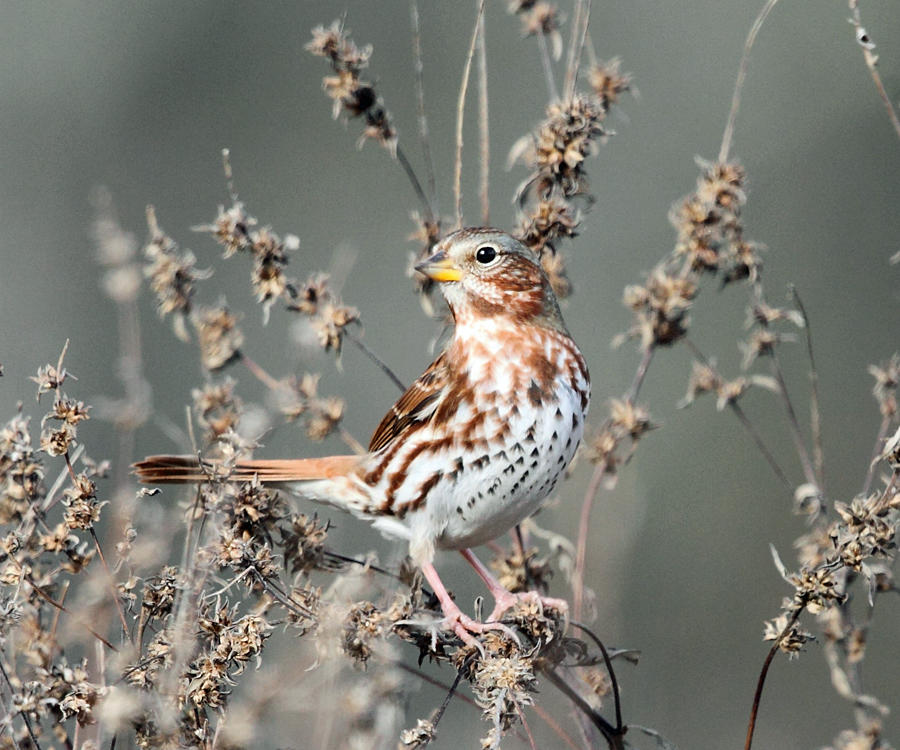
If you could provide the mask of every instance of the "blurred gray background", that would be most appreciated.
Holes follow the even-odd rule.
[[[145,237],[144,206],[153,202],[163,227],[217,274],[198,293],[208,303],[225,293],[232,308],[245,311],[246,352],[273,373],[321,371],[320,390],[347,398],[347,428],[364,441],[396,395],[395,387],[350,345],[341,364],[294,344],[288,315],[276,310],[265,329],[252,301],[245,258],[222,262],[217,246],[189,228],[213,220],[218,204],[227,202],[219,150],[230,147],[238,191],[261,223],[302,238],[289,270],[298,277],[334,267],[343,280],[342,297],[362,311],[366,341],[408,382],[427,364],[436,325],[424,316],[405,276],[414,197],[400,169],[374,143],[356,151],[358,123],[335,123],[320,84],[328,65],[302,50],[312,27],[344,14],[357,42],[374,44],[371,71],[419,172],[408,2],[160,2],[4,3],[0,5],[0,358],[0,419],[9,419],[20,400],[37,415],[30,376],[71,338],[67,364],[80,380],[67,389],[80,399],[119,395],[115,307],[101,292],[90,231],[92,188],[107,186],[123,227]],[[787,590],[770,561],[770,541],[793,567],[792,541],[804,530],[783,490],[732,416],[703,401],[685,412],[673,408],[686,386],[691,359],[680,348],[657,355],[641,397],[663,428],[648,437],[614,493],[604,493],[594,512],[588,582],[598,592],[596,631],[610,644],[641,649],[641,664],[620,669],[626,720],[654,727],[683,749],[740,747],[758,671],[768,647],[761,642],[762,620],[775,616]],[[749,172],[748,236],[766,245],[765,278],[772,303],[781,303],[788,283],[797,284],[812,318],[821,387],[829,495],[848,500],[861,486],[879,420],[866,367],[898,350],[900,268],[888,262],[900,248],[900,148],[853,37],[845,2],[783,2],[762,30],[750,66],[733,148]],[[716,157],[744,38],[761,3],[736,0],[594,2],[591,35],[600,58],[620,55],[638,90],[609,119],[617,133],[587,167],[597,200],[569,254],[576,292],[563,311],[594,375],[595,424],[607,399],[624,393],[639,359],[631,345],[612,351],[609,340],[630,323],[620,295],[673,246],[669,205],[694,187],[697,157]],[[521,39],[519,24],[498,0],[487,2],[491,111],[493,224],[513,226],[512,194],[525,169],[504,169],[508,148],[542,117],[546,95],[535,39]],[[834,694],[818,644],[796,661],[776,660],[763,698],[756,748],[818,748],[853,723],[852,709]],[[450,215],[455,101],[475,4],[421,2],[427,107],[444,214]],[[157,412],[178,425],[202,373],[194,349],[176,340],[145,292],[141,299],[143,351]],[[730,374],[738,373],[746,293],[708,285],[695,305],[693,338]],[[865,672],[867,690],[893,705],[887,736],[900,744],[897,645],[900,605],[896,597],[880,600]],[[900,5],[885,0],[863,4],[864,22],[877,43],[887,92],[900,98]],[[798,484],[801,480],[782,413],[767,394],[749,396],[745,406]],[[539,523],[575,538],[578,507],[591,468],[584,462]],[[452,703],[436,747],[471,747],[486,730],[472,708]],[[340,444],[310,445],[298,427],[273,434],[264,456],[341,450]],[[465,211],[477,221],[475,99],[466,131]],[[805,422],[808,382],[802,345],[785,350],[789,382]],[[345,550],[386,549],[374,533],[340,516],[335,538]],[[96,419],[81,429],[92,455],[119,458],[110,428]],[[449,555],[438,565],[467,602],[479,590],[461,561]],[[441,701],[441,691],[414,683],[406,727]],[[138,434],[135,456],[178,448],[151,422]],[[247,371],[233,371],[246,401],[264,398]],[[272,723],[267,743],[297,744]],[[535,730],[549,748],[553,738],[534,720]]]

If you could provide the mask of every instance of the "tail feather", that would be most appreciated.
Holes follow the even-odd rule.
[[[360,465],[361,456],[335,456],[320,458],[292,459],[266,459],[238,461],[229,473],[219,461],[199,461],[197,457],[188,455],[157,455],[147,457],[133,465],[134,472],[143,484],[197,483],[219,478],[231,481],[248,481],[256,477],[262,482],[282,482],[323,479],[329,479],[349,474]]]

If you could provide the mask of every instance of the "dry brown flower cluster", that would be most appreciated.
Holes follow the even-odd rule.
[[[538,254],[558,296],[562,298],[571,294],[571,285],[566,275],[563,258],[558,252],[559,240],[575,238],[581,221],[581,209],[592,202],[584,162],[609,135],[603,124],[611,108],[629,87],[630,77],[620,73],[618,59],[606,63],[596,63],[589,74],[590,92],[573,92],[561,100],[552,94],[544,119],[533,132],[519,139],[510,151],[509,162],[522,161],[531,172],[518,190],[517,199],[520,215],[518,237]],[[559,33],[555,25],[556,9],[546,3],[516,4],[514,11],[521,14],[532,34],[557,40]]]
[[[329,27],[319,26],[313,30],[313,39],[305,47],[312,54],[327,58],[330,62],[335,75],[324,78],[323,87],[327,95],[334,102],[333,113],[335,119],[343,112],[352,117],[364,117],[365,126],[359,142],[360,146],[367,139],[372,139],[396,155],[397,135],[389,115],[376,91],[373,83],[362,78],[360,74],[367,67],[372,50],[371,46],[360,48],[355,45],[344,28],[342,21],[336,20]]]

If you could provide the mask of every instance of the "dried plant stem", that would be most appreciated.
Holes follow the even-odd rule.
[[[740,405],[734,402],[730,402],[729,406],[742,425],[751,437],[759,450],[776,475],[790,492],[793,488],[793,485],[768,448],[760,435]]]
[[[797,607],[769,651],[763,664],[758,680],[752,704],[745,743],[744,750],[751,750],[752,741],[758,714],[759,707],[764,686],[768,671],[772,661],[786,635],[794,626],[805,607]]]
[[[890,427],[892,421],[890,416],[884,416],[881,422],[867,470],[861,493],[864,497],[870,490],[874,477],[875,469],[878,461],[878,457],[881,453],[884,440]]]
[[[239,354],[241,360],[254,376],[269,388],[274,391],[284,390],[287,387],[285,383],[276,379],[268,373],[257,363],[241,351]],[[337,431],[340,437],[349,448],[356,453],[361,455],[367,452],[365,447],[350,433],[343,426],[338,426]]]
[[[243,352],[239,352],[240,360],[254,376],[271,390],[276,391],[280,390],[284,388],[284,384],[270,375],[257,363]]]
[[[479,141],[480,171],[479,190],[481,206],[481,220],[482,226],[490,226],[489,184],[490,166],[489,102],[488,95],[486,33],[485,28],[484,14],[479,15],[477,51],[478,55],[479,113]]]
[[[579,750],[574,740],[546,710],[541,707],[538,703],[534,703],[531,708],[539,718],[541,718],[547,725],[567,746],[573,750]]]
[[[857,40],[863,51],[864,60],[883,103],[896,133],[900,138],[900,120],[882,81],[877,69],[878,56],[873,53],[874,46],[862,24],[857,0],[847,0],[852,15],[850,21],[854,27]]]
[[[584,587],[584,573],[586,565],[586,553],[590,522],[591,512],[607,468],[607,461],[603,460],[595,466],[581,506],[578,536],[576,544],[576,559],[573,577],[573,616],[575,620],[580,620],[583,613]]]
[[[18,712],[21,717],[22,718],[27,730],[31,741],[36,749],[40,750],[40,744],[38,741],[26,712],[22,710]],[[12,683],[3,663],[3,659],[0,659],[0,670],[10,691],[11,696],[14,692],[14,689]],[[13,734],[11,726],[10,728],[11,734]]]
[[[118,649],[114,645],[101,635],[95,631],[82,620],[76,616],[68,609],[63,605],[57,602],[45,592],[28,576],[24,576],[24,578],[36,593],[49,604],[60,611],[70,615],[75,621],[84,626],[87,631],[98,640],[113,651],[118,653]],[[10,559],[15,562],[15,557]]]
[[[557,689],[569,698],[575,705],[597,728],[607,741],[610,750],[624,750],[624,731],[616,729],[607,721],[586,701],[553,669],[546,669],[541,671]]]
[[[812,437],[814,467],[818,486],[821,492],[825,492],[824,467],[824,454],[821,429],[821,416],[818,383],[818,373],[815,361],[810,320],[796,287],[791,285],[790,290],[795,303],[804,321],[804,329],[807,352],[810,365],[810,425]]]
[[[733,401],[729,401],[729,407],[741,423],[773,471],[789,491],[793,491],[793,485],[767,446],[759,433],[739,404]],[[722,379],[720,375],[709,360],[691,339],[686,337],[685,343],[697,359],[712,370],[717,378]]]
[[[417,197],[421,204],[427,220],[432,223],[434,219],[432,211],[431,203],[425,193],[419,180],[412,166],[401,147],[397,144],[396,149],[396,158],[404,170],[410,182]]]
[[[557,101],[559,97],[557,89],[545,33],[538,33],[538,45],[540,52],[542,65],[548,89],[548,95],[551,102]]]
[[[387,364],[376,354],[360,339],[348,331],[345,331],[345,336],[378,367],[398,388],[402,392],[406,392],[406,386]]]
[[[581,620],[584,594],[584,575],[586,564],[586,555],[591,513],[604,476],[608,468],[605,460],[596,465],[583,500],[579,521],[579,529],[576,547],[576,560],[573,578],[573,613],[576,620]],[[651,345],[644,349],[642,357],[625,398],[628,402],[633,404],[639,393],[648,371],[656,348]]]
[[[531,750],[537,750],[534,737],[527,722],[525,714],[522,708],[519,704],[516,704],[516,710],[529,743]]]
[[[586,44],[591,12],[591,0],[579,0],[576,6],[576,15],[572,30],[572,43],[570,47],[568,64],[567,65],[564,93],[567,102],[573,99],[581,62],[581,57]]]
[[[463,130],[466,93],[471,72],[471,68],[480,26],[480,20],[484,12],[485,0],[480,0],[477,14],[463,70],[463,74],[457,103],[455,139],[456,148],[454,163],[454,192],[456,219],[456,228],[463,228],[461,177],[462,171]]]
[[[607,672],[609,676],[613,695],[616,720],[616,729],[621,732],[623,728],[620,693],[617,678],[608,651],[602,641],[586,626],[576,621],[572,621],[571,624],[579,629],[591,638],[597,646],[601,652]]]
[[[629,402],[633,403],[637,397],[645,379],[654,354],[656,349],[652,344],[644,349],[641,360],[637,369],[626,397]]]
[[[749,56],[757,36],[770,12],[771,12],[779,0],[767,0],[765,4],[754,21],[746,38],[741,59],[728,117],[717,161],[722,164],[728,160],[731,143],[733,136],[736,120],[740,105],[742,91],[749,63]]]
[[[94,542],[98,555],[107,577],[107,579],[123,630],[123,637],[129,640],[129,629],[119,599],[115,583],[115,579],[105,559],[100,543],[93,526],[88,529]]]
[[[435,173],[430,148],[428,123],[425,105],[424,93],[423,60],[421,45],[421,28],[417,0],[410,0],[410,11],[412,28],[413,64],[415,79],[418,131],[420,143],[422,148],[425,165],[427,185],[433,219],[439,215]]]
[[[815,472],[813,468],[796,413],[789,395],[777,351],[773,351],[771,357],[771,369],[777,383],[779,394],[784,405],[796,451],[801,462],[806,480],[821,491]]]

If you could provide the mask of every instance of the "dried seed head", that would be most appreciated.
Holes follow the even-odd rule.
[[[621,59],[617,57],[604,62],[599,60],[592,65],[588,72],[588,79],[591,89],[605,111],[607,111],[616,104],[623,93],[630,91],[632,78],[631,74],[621,72]]]
[[[900,354],[894,353],[890,360],[878,366],[874,365],[869,366],[868,370],[875,380],[873,394],[879,405],[882,416],[889,419],[895,418],[898,412],[897,399],[897,389],[900,382]]]
[[[623,298],[624,304],[635,312],[635,322],[630,330],[622,336],[618,337],[616,343],[628,338],[640,339],[642,348],[658,345],[672,345],[686,334],[689,321],[688,312],[698,291],[696,282],[691,278],[676,276],[661,267],[657,267],[649,276],[644,286],[634,285],[626,287]]]
[[[207,383],[200,388],[192,390],[192,397],[194,404],[194,410],[198,421],[205,430],[204,439],[206,443],[211,443],[229,431],[237,428],[243,407],[241,399],[235,394],[235,381],[229,377],[218,383]]]
[[[200,271],[195,268],[197,258],[189,251],[179,253],[177,244],[169,237],[163,233],[156,221],[155,213],[151,206],[148,210],[148,224],[152,238],[144,248],[144,255],[147,260],[143,273],[149,280],[151,289],[157,297],[157,310],[161,318],[172,313],[179,313],[174,322],[176,334],[183,340],[187,340],[187,333],[184,327],[184,319],[192,311],[192,299],[197,281],[211,277],[211,271],[207,270]]]
[[[243,334],[237,326],[238,317],[230,313],[224,303],[214,307],[199,307],[192,318],[197,333],[203,366],[209,370],[214,371],[222,368],[239,356],[239,350],[243,342]]]
[[[63,494],[63,502],[66,508],[64,515],[64,521],[67,527],[73,530],[77,529],[86,530],[91,529],[100,517],[100,510],[105,503],[98,502],[96,495],[96,485],[83,474],[78,474],[73,480],[72,486],[66,489]]]
[[[289,309],[306,314],[309,318],[309,322],[320,346],[327,351],[333,350],[340,355],[343,337],[348,326],[355,323],[359,323],[360,317],[358,309],[343,305],[328,285],[328,275],[315,273],[297,293]]]
[[[555,60],[559,60],[562,52],[563,42],[560,30],[562,23],[562,17],[556,5],[542,0],[534,0],[523,2],[513,2],[509,4],[510,11],[519,15],[522,21],[523,36],[543,35],[549,43],[552,56]]]
[[[814,640],[814,635],[800,628],[796,622],[787,627],[790,620],[788,614],[783,614],[778,617],[766,622],[763,637],[763,641],[779,641],[778,645],[780,650],[792,659],[797,657],[809,641]]]
[[[364,117],[365,123],[359,146],[367,139],[373,139],[396,156],[397,134],[390,117],[372,83],[359,77],[361,70],[367,66],[372,50],[371,46],[360,49],[351,40],[340,21],[335,21],[327,28],[321,26],[313,29],[313,40],[305,46],[312,54],[330,59],[334,75],[323,78],[323,87],[327,96],[333,100],[333,115],[336,119],[342,111],[351,117]]]

